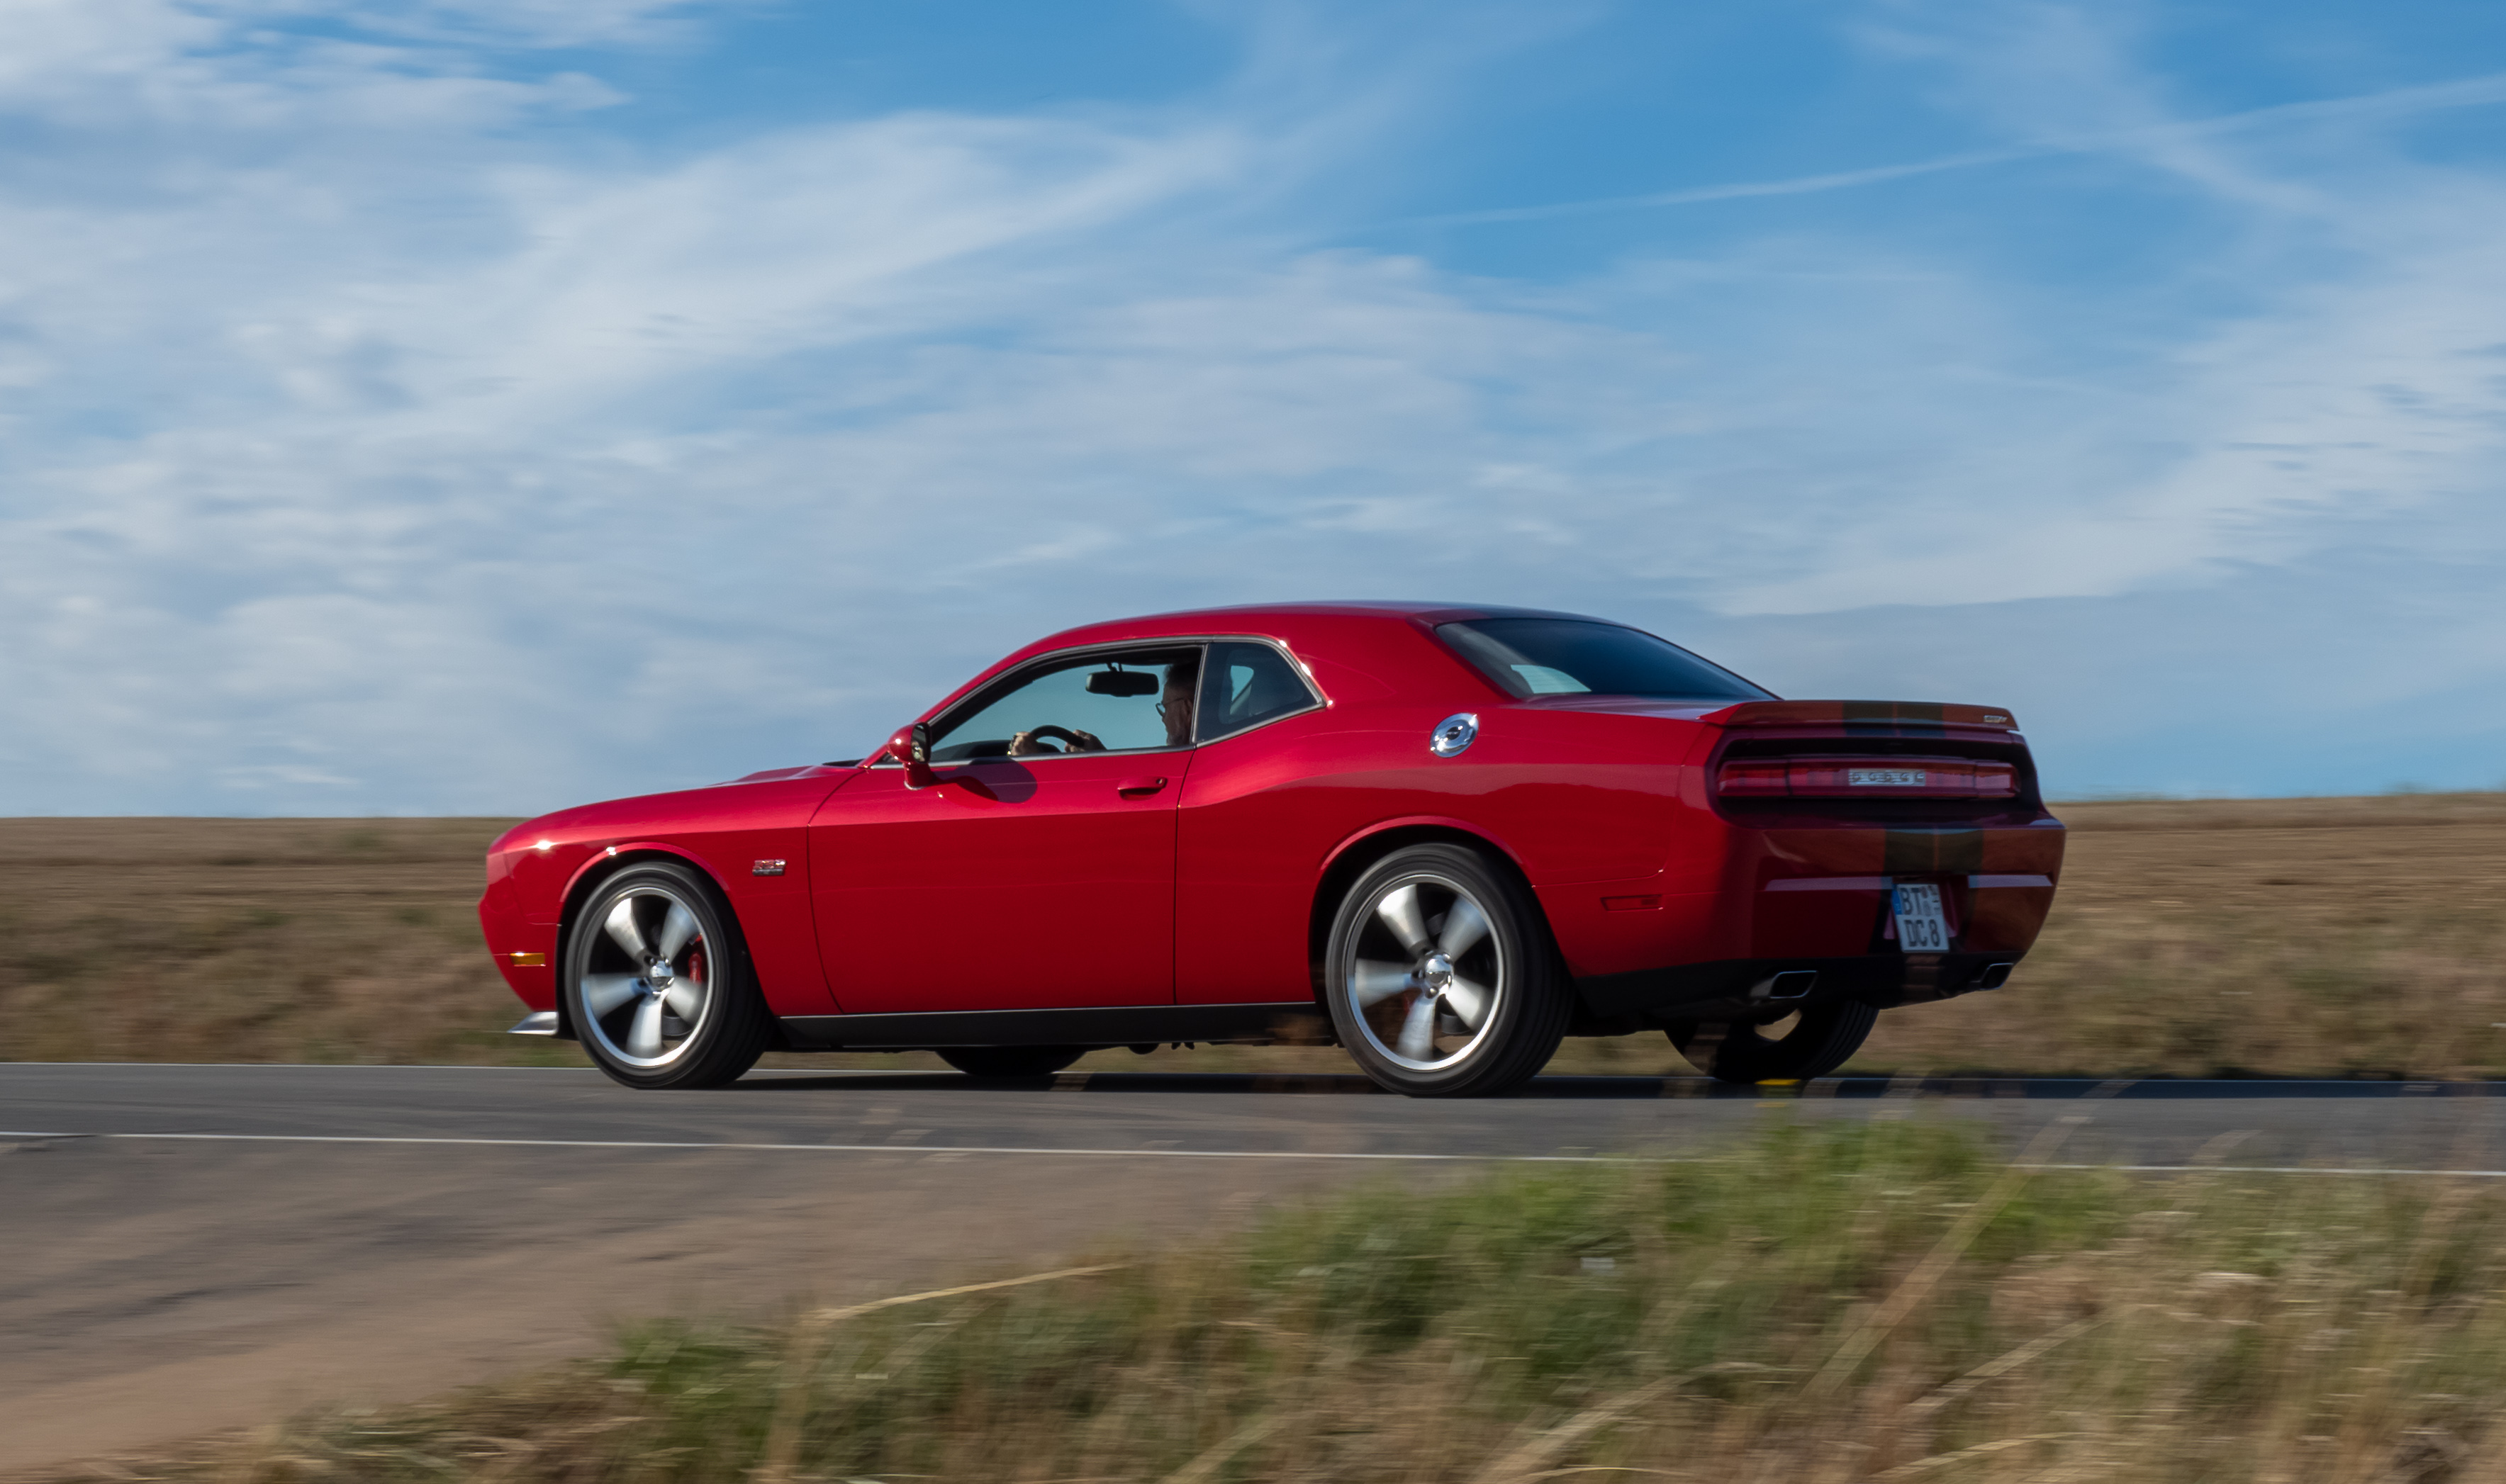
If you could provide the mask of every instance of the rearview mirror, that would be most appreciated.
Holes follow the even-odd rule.
[[[1156,693],[1163,685],[1157,676],[1143,671],[1127,671],[1111,668],[1088,676],[1085,689],[1091,694],[1128,697],[1139,697]]]
[[[904,766],[908,787],[916,789],[928,786],[937,781],[930,765],[930,731],[927,723],[916,723],[900,730],[891,738],[884,751]]]

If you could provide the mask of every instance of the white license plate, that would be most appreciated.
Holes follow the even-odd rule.
[[[1907,883],[1894,886],[1894,910],[1897,935],[1902,951],[1912,953],[1947,952],[1949,937],[1940,886],[1928,883]]]
[[[1848,768],[1847,773],[1848,787],[1921,788],[1926,786],[1928,779],[1926,770],[1918,768]]]

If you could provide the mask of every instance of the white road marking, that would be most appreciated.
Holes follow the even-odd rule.
[[[1554,1155],[1084,1148],[931,1146],[881,1144],[808,1144],[734,1142],[595,1141],[395,1136],[325,1136],[225,1133],[18,1131],[0,1130],[0,1141],[99,1139],[165,1141],[648,1149],[793,1151],[932,1155],[937,1154],[1049,1155],[1269,1159],[1386,1160],[1488,1162],[1659,1163],[1672,1161],[1638,1156]]]
[[[1700,1162],[1708,1156],[1318,1151],[1083,1148],[924,1146],[668,1141],[591,1141],[472,1138],[430,1136],[326,1136],[225,1133],[26,1131],[0,1130],[0,1141],[113,1140],[422,1146],[828,1152],[933,1155],[989,1155],[1376,1161],[1504,1162],[1643,1164]],[[2243,1175],[2441,1176],[2506,1180],[2506,1169],[2437,1169],[2397,1167],[2187,1165],[2058,1163],[2018,1167],[2038,1170]]]
[[[49,1068],[99,1068],[121,1070],[180,1069],[234,1071],[283,1070],[364,1071],[559,1072],[574,1073],[599,1070],[590,1066],[573,1067],[480,1064],[250,1063],[149,1063],[119,1061],[92,1062],[63,1061],[59,1062],[23,1062],[7,1064],[10,1071]],[[828,1069],[831,1074],[851,1069]]]

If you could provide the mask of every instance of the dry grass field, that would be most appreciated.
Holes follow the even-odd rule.
[[[2066,882],[2041,944],[2004,991],[1887,1014],[1852,1070],[2071,1074],[2483,1077],[2506,1075],[2506,794],[2242,801],[2094,802],[2059,806],[2072,830]],[[483,849],[505,822],[487,820],[19,819],[0,823],[0,1009],[9,1058],[35,1060],[511,1062],[577,1060],[573,1046],[504,1036],[519,1008],[484,959],[472,915]],[[1333,1049],[1206,1049],[1138,1058],[1117,1050],[1091,1059],[1102,1068],[1345,1068]],[[1658,1073],[1686,1069],[1663,1039],[1569,1042],[1556,1070]],[[937,1065],[916,1056],[846,1058],[869,1065]]]
[[[2506,1073],[2506,794],[2248,801],[2096,803],[2057,807],[2071,829],[2063,885],[2046,932],[2006,991],[1883,1016],[1858,1066],[2085,1074],[2490,1077]]]
[[[21,1060],[484,1062],[527,1059],[534,1046],[500,1033],[517,1018],[515,1002],[486,958],[474,914],[484,848],[506,822],[478,820],[113,819],[0,820],[0,930],[15,950],[0,960],[0,1010],[15,1027],[7,1055]]]

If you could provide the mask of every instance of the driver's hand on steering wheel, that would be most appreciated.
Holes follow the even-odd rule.
[[[1050,744],[1050,739],[1038,736],[1038,732],[1047,729],[1041,727],[1016,733],[1010,741],[1008,755],[1012,757],[1054,756],[1068,752],[1106,750],[1099,738],[1084,730],[1068,729],[1071,741],[1058,749]],[[1057,731],[1066,729],[1054,727]]]

